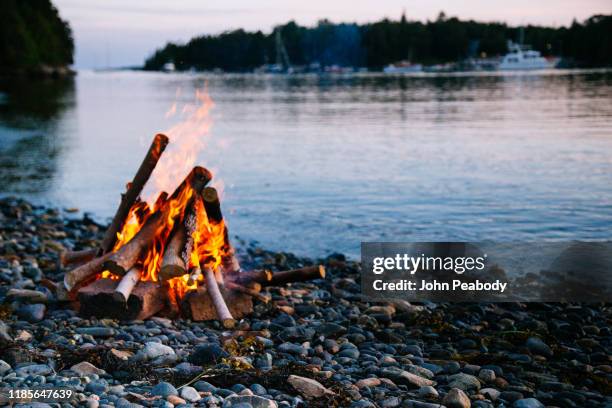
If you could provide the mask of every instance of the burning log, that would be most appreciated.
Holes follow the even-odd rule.
[[[205,177],[193,177],[191,180],[191,186],[193,194],[185,208],[183,222],[176,223],[170,236],[168,244],[165,249],[160,271],[159,275],[162,280],[166,280],[186,274],[190,259],[191,252],[193,248],[193,233],[197,226],[197,202],[199,199],[199,192],[203,189],[210,179]]]
[[[142,320],[152,316],[162,310],[165,305],[165,294],[163,289],[154,282],[148,281],[144,282],[142,281],[137,284],[126,302],[118,301],[115,295],[117,281],[109,279],[99,279],[85,287],[78,290],[77,297],[80,306],[79,309],[80,314],[85,317],[95,316],[100,317],[116,318],[123,320]]]
[[[197,267],[192,269],[190,276],[187,283],[190,286],[199,281],[201,276],[202,276],[202,271],[200,267]]]
[[[208,187],[202,190],[202,197],[207,216],[210,223],[218,225],[225,222],[221,211],[220,202],[216,188]],[[235,255],[235,251],[229,240],[229,235],[227,227],[224,224],[223,239],[224,241],[222,251],[221,268],[220,275],[227,274],[233,274],[240,271],[240,263]]]
[[[136,285],[137,285],[140,279],[142,272],[140,268],[134,267],[122,278],[117,286],[113,295],[114,300],[121,302],[127,303],[131,293]]]
[[[166,226],[167,221],[171,214],[173,201],[176,200],[187,187],[199,183],[205,185],[212,177],[211,173],[207,170],[201,167],[195,167],[187,177],[175,191],[169,199],[166,206],[152,215],[147,219],[142,227],[132,239],[112,254],[108,260],[104,262],[104,268],[115,274],[123,276],[139,259],[144,252],[153,245],[155,239],[158,235]]]
[[[122,276],[126,274],[129,269],[132,268],[144,251],[153,245],[156,235],[162,230],[165,219],[163,212],[157,212],[149,217],[137,234],[127,243],[120,248],[115,252],[110,254],[110,256],[103,264],[103,269],[108,270],[114,274]]]
[[[73,290],[77,284],[103,271],[104,269],[103,264],[111,257],[112,253],[107,253],[100,257],[96,258],[91,261],[76,268],[64,274],[64,286],[69,291]]]
[[[176,224],[171,234],[167,245],[165,249],[159,274],[160,280],[166,280],[184,275],[187,271],[188,259],[184,259],[181,255],[182,249],[184,247],[186,239],[185,229],[181,223]]]
[[[154,139],[144,159],[136,173],[125,194],[122,195],[120,204],[110,225],[105,234],[101,247],[101,253],[104,254],[112,250],[117,238],[117,234],[121,231],[131,208],[139,196],[144,186],[148,180],[169,141],[168,137],[162,134],[157,134]]]
[[[216,312],[219,319],[225,328],[231,328],[235,327],[236,322],[229,310],[217,283],[213,270],[211,268],[204,266],[203,272],[207,287],[207,290]]]
[[[60,255],[59,260],[61,268],[72,265],[81,264],[88,262],[96,257],[98,253],[98,249],[93,248],[91,249],[87,249],[76,251],[63,251]]]

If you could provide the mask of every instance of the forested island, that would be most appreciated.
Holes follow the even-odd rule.
[[[60,18],[58,11],[49,0],[3,0],[0,15],[0,74],[26,74],[65,75],[71,73],[68,66],[73,63],[74,44],[71,29],[68,23]]]
[[[249,32],[241,29],[224,32],[218,35],[206,35],[195,37],[185,44],[170,43],[155,52],[144,64],[145,70],[159,70],[170,64],[177,70],[210,70],[219,69],[232,72],[249,72],[263,66],[289,60],[293,66],[328,66],[361,67],[376,71],[388,64],[404,60],[426,64],[435,64],[459,61],[467,58],[499,56],[507,52],[507,40],[518,41],[522,40],[544,55],[561,57],[565,66],[591,67],[612,65],[612,15],[594,15],[582,23],[575,21],[570,26],[557,28],[537,26],[511,27],[504,23],[483,23],[470,20],[466,21],[440,13],[436,20],[424,22],[410,21],[403,14],[399,20],[386,19],[368,24],[343,23],[337,24],[322,19],[315,27],[303,27],[292,21],[277,27],[269,35],[261,31]]]

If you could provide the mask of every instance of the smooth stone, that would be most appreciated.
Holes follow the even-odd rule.
[[[436,375],[444,371],[444,368],[438,365],[430,363],[422,363],[421,366],[429,370]]]
[[[116,385],[109,387],[109,388],[108,392],[115,395],[122,395],[125,391],[125,387],[122,385]]]
[[[502,391],[500,394],[499,398],[509,402],[513,402],[517,400],[523,399],[523,394],[517,391]]]
[[[449,386],[452,388],[456,388],[465,391],[474,390],[478,391],[480,389],[481,385],[480,381],[475,376],[464,373],[460,373],[449,376],[449,381],[450,379]]]
[[[526,342],[526,346],[532,354],[540,355],[546,357],[553,357],[553,352],[551,349],[544,341],[537,337],[529,337]]]
[[[45,293],[39,291],[26,289],[10,289],[6,294],[7,299],[19,301],[21,303],[47,303],[49,299]]]
[[[85,334],[90,335],[94,337],[113,337],[116,333],[115,329],[107,327],[78,327],[75,331],[80,334]]]
[[[99,400],[93,398],[89,398],[88,400],[87,398],[86,407],[89,408],[99,408],[100,402],[99,404]]]
[[[154,364],[167,364],[172,363],[176,361],[177,357],[174,350],[170,347],[161,343],[157,342],[147,342],[142,350],[137,353],[134,358],[137,361],[150,361]]]
[[[495,401],[499,398],[501,392],[496,389],[492,388],[484,388],[480,390],[480,393],[486,397],[487,398],[494,402]]]
[[[166,397],[166,401],[169,403],[173,406],[179,406],[183,404],[186,404],[187,401],[184,399],[176,395],[168,395],[170,396]]]
[[[171,384],[167,382],[160,382],[151,389],[151,394],[154,395],[160,396],[164,398],[165,398],[171,395],[178,395],[178,392],[175,387]]]
[[[526,399],[521,399],[514,402],[513,407],[516,408],[544,408],[545,406],[538,400],[534,398],[524,398]]]
[[[400,406],[401,402],[400,398],[393,396],[395,397],[391,397],[384,400],[380,403],[381,408],[395,408]]]
[[[200,400],[201,398],[200,394],[198,392],[195,388],[188,386],[186,386],[181,388],[180,392],[180,396],[187,401],[192,402],[196,402]]]
[[[88,362],[84,361],[74,365],[70,369],[81,376],[85,376],[94,374],[98,375],[102,375],[106,373],[104,369],[100,369]]]
[[[264,370],[268,370],[272,369],[273,359],[271,354],[266,352],[261,355],[257,356],[254,361],[254,366],[259,369]]]
[[[346,333],[347,329],[345,327],[333,322],[327,322],[329,323],[324,323],[319,326],[315,328],[316,333],[323,336],[328,337],[336,337]]]
[[[360,355],[360,353],[358,349],[354,348],[351,348],[340,351],[337,355],[339,357],[346,357],[352,359],[358,359]]]
[[[256,383],[251,385],[249,387],[252,392],[257,395],[263,395],[267,394],[267,392],[266,388],[259,384]]]
[[[44,304],[25,304],[18,308],[16,313],[19,318],[27,321],[31,323],[36,323],[42,321],[44,318],[46,307]]]
[[[421,377],[424,377],[428,379],[433,379],[435,375],[434,374],[433,372],[426,368],[419,366],[411,364],[406,366],[405,367],[406,370]]]
[[[194,365],[188,362],[184,362],[175,366],[174,368],[180,375],[190,377],[194,377],[200,373],[201,373],[202,369],[200,366]]]
[[[416,394],[421,398],[436,398],[440,397],[438,392],[434,387],[430,386],[422,386],[424,387],[420,387]]]
[[[449,374],[455,374],[459,372],[461,368],[460,364],[459,363],[455,361],[451,361],[444,366],[444,371]]]
[[[254,396],[244,396],[233,395],[224,399],[223,408],[235,408],[240,407],[240,404],[250,404],[254,408],[278,408],[278,404],[276,401],[272,400],[262,397],[253,395]]]
[[[481,369],[478,375],[478,378],[485,382],[491,382],[495,380],[496,376],[494,371],[489,369]]]
[[[5,374],[11,370],[11,366],[3,360],[0,360],[0,377],[4,376]]]
[[[362,379],[358,381],[354,384],[359,388],[370,387],[376,387],[380,385],[382,381],[378,378],[365,378],[367,379]]]
[[[95,380],[88,383],[85,387],[85,391],[86,391],[99,395],[104,393],[107,392],[109,387],[107,382],[104,380]]]
[[[315,380],[308,378],[294,375],[291,375],[287,378],[287,382],[293,386],[301,395],[307,399],[311,399],[318,398],[328,395],[334,395],[335,393],[331,391]]]
[[[0,346],[9,343],[13,341],[12,337],[9,334],[9,328],[1,319],[0,321]]]
[[[283,343],[276,348],[279,352],[298,355],[305,356],[309,353],[308,352],[306,348],[300,345],[292,343],[286,342],[288,343]]]
[[[52,373],[53,371],[51,367],[45,364],[34,364],[26,366],[17,368],[15,372],[18,377],[26,377],[29,375],[41,375],[45,376]]]
[[[442,402],[446,407],[451,408],[471,408],[471,402],[468,396],[464,392],[463,390],[456,388],[452,388],[445,396]]]
[[[279,333],[278,337],[284,341],[289,341],[302,342],[311,340],[315,335],[316,333],[314,329],[300,326],[295,327],[288,327]]]
[[[273,323],[283,327],[291,327],[296,325],[296,323],[295,319],[288,314],[286,313],[282,313],[271,322]]]
[[[204,366],[205,365],[217,364],[223,358],[229,357],[229,354],[218,345],[210,343],[212,344],[201,344],[196,347],[192,353],[188,358],[189,362],[193,364]]]
[[[402,385],[407,385],[415,387],[419,387],[435,385],[433,381],[419,376],[404,370],[393,368],[386,368],[378,371],[379,377],[388,377],[396,383]]]
[[[193,386],[197,391],[214,393],[217,389],[217,387],[205,381],[197,381]]]

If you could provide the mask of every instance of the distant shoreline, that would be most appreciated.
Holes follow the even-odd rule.
[[[357,77],[361,76],[382,77],[442,77],[503,76],[528,76],[551,75],[590,74],[591,73],[605,73],[612,72],[612,67],[582,68],[557,68],[541,70],[491,71],[463,71],[441,72],[418,72],[396,73],[386,73],[382,71],[348,72],[339,73],[333,72],[325,72],[315,73],[311,72],[301,73],[273,73],[218,71],[178,71],[148,70],[138,67],[121,67],[117,68],[84,68],[76,69],[76,73],[103,73],[126,72],[133,72],[170,75],[213,76],[230,76],[277,77],[318,77],[322,76],[339,77]]]

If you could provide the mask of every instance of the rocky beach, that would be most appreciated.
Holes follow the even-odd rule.
[[[326,279],[268,288],[272,301],[266,304],[255,301],[255,313],[240,321],[236,330],[226,330],[217,322],[195,322],[158,316],[141,322],[81,318],[70,303],[59,300],[55,291],[65,271],[59,267],[58,257],[62,250],[96,247],[106,228],[73,209],[58,210],[36,206],[18,198],[0,198],[0,385],[2,406],[8,389],[63,388],[74,391],[70,400],[63,402],[25,402],[14,405],[21,407],[76,406],[93,407],[351,407],[478,408],[495,407],[533,408],[546,407],[612,407],[611,310],[609,304],[492,303],[437,303],[411,304],[404,301],[370,302],[360,294],[360,264],[336,253],[324,259],[307,259],[284,253],[274,253],[246,243],[239,245],[241,263],[245,269],[266,268],[277,271],[322,263],[327,271]]]

